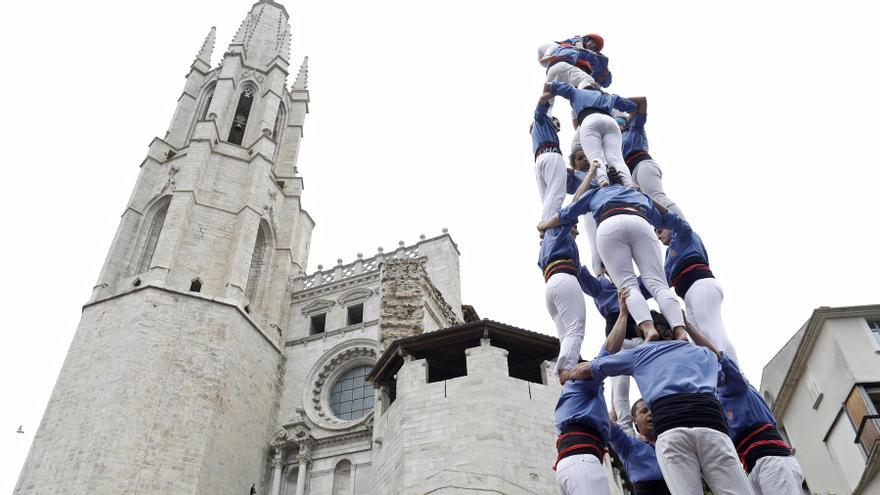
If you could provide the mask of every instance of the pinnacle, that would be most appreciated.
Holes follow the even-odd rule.
[[[215,43],[216,35],[216,27],[212,26],[208,34],[205,39],[201,48],[197,56],[197,59],[202,61],[210,66],[211,61],[211,57]]]
[[[304,58],[299,70],[295,81],[291,89],[292,90],[308,90],[308,56],[304,57]]]

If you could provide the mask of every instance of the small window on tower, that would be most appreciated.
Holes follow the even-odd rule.
[[[311,316],[310,321],[310,334],[313,335],[323,333],[325,332],[326,318],[326,313]]]
[[[352,325],[362,323],[364,320],[363,316],[364,304],[360,303],[347,308],[347,325]]]
[[[190,289],[188,289],[192,292],[200,292],[202,287],[202,282],[197,278],[191,281]]]

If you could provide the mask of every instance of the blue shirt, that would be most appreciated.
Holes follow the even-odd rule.
[[[624,464],[628,479],[633,483],[644,481],[650,481],[665,480],[656,459],[655,447],[650,443],[636,439],[628,435],[617,424],[612,423],[609,443]]]
[[[539,101],[534,112],[534,122],[531,129],[532,142],[533,146],[533,153],[537,153],[539,146],[544,143],[551,143],[559,145],[558,136],[555,124],[552,119],[548,114],[549,104],[544,104]]]
[[[760,395],[743,376],[736,363],[725,354],[720,361],[721,371],[718,381],[718,397],[728,423],[730,438],[736,439],[747,430],[757,424],[771,424],[776,427],[776,421],[766,403]]]
[[[581,111],[587,108],[592,108],[600,110],[610,114],[615,109],[627,112],[631,112],[637,108],[637,104],[631,100],[617,95],[610,94],[606,94],[600,91],[583,89],[578,89],[565,82],[552,81],[551,86],[551,92],[555,95],[561,96],[569,100],[575,114],[579,115]]]
[[[664,226],[664,217],[655,209],[652,200],[642,193],[618,184],[614,184],[601,188],[587,190],[578,200],[561,209],[559,213],[561,223],[573,223],[577,221],[577,217],[591,211],[598,225],[601,210],[609,203],[626,203],[639,207],[644,212],[649,223],[658,228]]]
[[[613,355],[597,358],[592,362],[591,367],[594,379],[601,380],[608,376],[630,375],[634,378],[643,397],[650,408],[655,400],[672,394],[687,393],[710,393],[715,395],[720,367],[716,354],[703,347],[697,346],[687,341],[657,341],[647,342],[635,348],[621,351]]]
[[[622,149],[624,157],[628,157],[631,153],[639,151],[649,152],[648,143],[644,127],[646,123],[647,114],[641,113],[635,113],[627,126],[622,132]]]
[[[608,412],[604,398],[604,389],[602,380],[589,379],[587,380],[569,380],[564,384],[562,392],[557,402],[555,413],[555,417],[557,432],[561,433],[570,423],[581,423],[596,429],[601,435],[603,440],[607,442],[610,436],[610,430]],[[600,350],[598,357],[609,355],[604,346]]]
[[[570,64],[579,67],[583,67],[585,61],[590,67],[590,71],[595,81],[603,87],[609,87],[612,81],[612,76],[610,71],[606,72],[608,68],[608,58],[603,54],[589,50],[567,45],[560,45],[551,52],[549,56],[561,59]]]
[[[695,261],[702,262],[708,264],[708,255],[699,236],[693,232],[688,222],[671,211],[662,217],[665,227],[671,229],[670,243],[667,249],[664,269],[668,282],[671,286],[673,279],[678,272]]]
[[[565,224],[546,230],[542,241],[539,256],[538,265],[543,271],[550,262],[560,259],[569,259],[574,260],[575,266],[579,266],[579,252],[574,238],[571,234],[572,223]]]
[[[602,317],[606,318],[610,315],[619,314],[620,310],[618,299],[618,289],[612,282],[603,277],[596,277],[591,274],[586,266],[580,266],[577,277],[582,289],[584,293],[592,297],[597,308]],[[641,277],[638,277],[639,288],[646,300],[651,297],[646,288],[642,282]]]
[[[567,194],[574,194],[582,183],[587,174],[587,172],[579,170],[574,170],[570,168],[566,168],[567,174],[566,190]],[[595,177],[591,181],[590,188],[599,187]]]

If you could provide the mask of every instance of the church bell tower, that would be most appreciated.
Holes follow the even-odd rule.
[[[216,32],[212,27],[192,65],[166,135],[152,141],[90,300],[85,304],[80,322],[18,482],[14,494],[249,494],[252,486],[263,494],[269,481],[267,446],[276,424],[284,361],[282,331],[289,317],[292,279],[305,269],[314,221],[301,207],[302,180],[297,174],[296,162],[309,101],[306,58],[288,87],[291,35],[287,9],[271,0],[254,3],[217,66],[210,65]]]

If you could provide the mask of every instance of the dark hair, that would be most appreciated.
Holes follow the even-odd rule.
[[[655,327],[660,336],[660,340],[673,340],[674,338],[671,326],[663,314],[652,309],[650,313]]]
[[[611,166],[607,166],[607,174],[610,184],[618,184],[623,185],[623,181],[622,176],[615,167]]]
[[[641,398],[636,401],[633,404],[631,408],[631,417],[634,419],[636,415],[636,412],[638,408],[640,403],[644,402],[644,398]]]
[[[570,153],[569,158],[569,163],[571,168],[575,169],[575,164],[577,152],[583,150],[577,149],[575,149]]]

